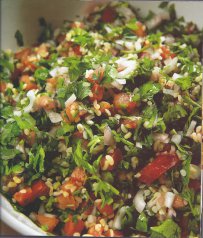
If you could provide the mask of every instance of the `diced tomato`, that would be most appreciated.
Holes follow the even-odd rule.
[[[80,167],[76,167],[73,171],[71,175],[71,179],[72,178],[79,182],[83,185],[85,184],[87,177],[87,176],[84,169]]]
[[[126,128],[131,129],[135,129],[137,126],[137,121],[129,119],[124,119],[122,122],[122,124],[124,124]]]
[[[200,191],[201,187],[201,181],[197,179],[191,179],[189,183],[189,188],[192,189],[197,192]]]
[[[146,36],[145,28],[146,30],[145,24],[144,26],[141,22],[137,21],[136,23],[137,29],[134,31],[137,36],[142,37]]]
[[[6,85],[7,85],[4,81],[0,81],[0,92],[4,92],[6,89]]]
[[[35,131],[30,131],[28,135],[25,135],[25,139],[28,145],[32,146],[35,142],[36,136],[36,135]]]
[[[106,7],[102,13],[101,18],[102,22],[106,23],[110,23],[114,22],[114,21],[116,18],[117,14],[114,8],[110,7],[107,7],[107,9]]]
[[[57,43],[60,43],[65,40],[66,36],[66,34],[62,34],[62,33],[58,35],[56,39]]]
[[[21,206],[25,206],[29,204],[34,201],[35,197],[33,196],[33,192],[31,188],[29,187],[22,189],[18,192],[15,193],[13,197],[14,197],[14,198]]]
[[[187,203],[181,196],[177,195],[176,194],[173,202],[173,206],[172,204],[173,208],[178,209],[185,207],[187,204]]]
[[[80,49],[80,46],[78,45],[76,45],[72,47],[73,51],[75,54],[75,55],[80,56],[82,55],[82,53]]]
[[[26,85],[22,88],[27,91],[34,89],[38,89],[38,85],[35,83],[34,78],[29,76],[30,75],[22,75],[20,79],[20,82],[22,82]]]
[[[73,221],[73,219],[72,215],[69,215],[67,221],[64,226],[63,229],[63,233],[68,236],[73,236],[74,233],[81,233],[83,230],[85,226],[84,222],[82,221],[84,220],[79,219],[78,218],[76,222]]]
[[[159,177],[171,168],[175,166],[179,161],[179,159],[177,155],[175,154],[158,154],[155,159],[140,171],[141,176],[139,178],[140,181],[149,185],[159,178]]]
[[[109,218],[114,216],[114,211],[112,206],[107,204],[106,203],[103,207],[102,205],[102,201],[99,199],[95,201],[95,204],[97,208],[102,215],[106,217],[110,217]]]
[[[98,84],[94,84],[91,91],[92,91],[93,95],[94,96],[90,97],[90,100],[93,101],[95,100],[100,101],[103,99],[104,89],[104,87],[103,87]]]
[[[107,237],[123,237],[123,233],[120,231],[111,229],[106,232],[103,234]]]
[[[163,60],[164,60],[171,57],[172,58],[173,58],[177,55],[176,54],[171,52],[169,48],[165,46],[162,46],[161,49],[162,51],[161,56]]]
[[[62,194],[57,197],[57,207],[62,210],[64,210],[68,208],[72,210],[76,210],[78,208],[79,204],[76,200],[73,195],[69,193],[67,196],[65,196]]]
[[[100,109],[101,113],[105,113],[105,109],[109,110],[111,107],[110,103],[103,101],[99,103],[100,107]]]
[[[54,100],[48,96],[46,95],[42,95],[36,99],[35,105],[38,110],[43,109],[48,111],[52,110],[56,108],[56,104]]]
[[[111,165],[111,160],[110,162],[106,156],[102,158],[100,162],[100,166],[102,170],[106,170],[111,171],[115,169],[123,158],[123,156],[121,150],[118,148],[116,148],[113,153],[109,153],[109,154],[112,158],[113,159],[113,163]]]
[[[133,102],[131,97],[132,96],[126,93],[119,93],[114,96],[114,100],[113,103],[115,108],[118,112],[123,113],[127,111],[129,113],[133,113],[135,109],[137,106],[136,102]]]
[[[93,236],[94,237],[104,237],[104,228],[102,225],[100,229],[96,229],[95,226],[94,224],[94,226],[90,227],[87,233],[88,234]]]
[[[98,83],[103,79],[104,73],[104,68],[102,67],[100,67],[98,68],[91,73],[87,78],[87,80],[91,83]]]
[[[58,217],[57,219],[55,215],[47,214],[37,214],[36,217],[37,222],[42,226],[46,226],[47,227],[47,231],[52,232],[55,228],[59,222],[59,221]]]
[[[21,60],[21,62],[25,61],[27,58],[31,53],[31,49],[29,48],[25,48],[20,51],[15,53],[15,58],[19,60]]]
[[[41,196],[48,196],[49,194],[50,189],[49,188],[45,183],[43,180],[37,180],[39,181],[35,181],[32,185],[31,188],[32,186],[33,195],[36,199],[37,198]]]
[[[48,84],[49,82],[52,86],[52,87],[56,88],[57,84],[57,79],[55,78],[48,78],[47,81]]]
[[[67,107],[66,108],[66,113],[70,122],[76,122],[76,123],[80,121],[79,108],[79,103],[75,101],[76,102],[74,102],[70,105]]]

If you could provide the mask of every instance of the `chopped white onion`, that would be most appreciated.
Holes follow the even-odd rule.
[[[67,100],[65,103],[66,108],[67,107],[71,105],[76,99],[76,95],[74,94],[72,94]]]
[[[116,63],[117,63],[119,67],[123,67],[125,69],[119,72],[118,73],[118,78],[122,78],[121,79],[125,78],[136,69],[137,65],[137,62],[134,60],[129,60],[126,58],[121,57],[121,58],[116,61]]]
[[[121,226],[122,220],[126,212],[127,208],[129,208],[128,206],[124,206],[120,208],[117,213],[114,219],[113,224],[113,229],[121,230],[122,228],[122,224]]]
[[[62,118],[60,114],[52,111],[48,111],[46,112],[48,116],[52,123],[57,123],[63,120],[62,119]]]
[[[108,125],[106,128],[105,126],[104,133],[104,145],[113,145],[115,143],[113,135],[110,127]]]
[[[55,77],[69,73],[68,72],[68,67],[57,67],[53,69],[49,72],[52,77]]]
[[[29,90],[27,93],[27,97],[28,97],[30,101],[28,105],[24,108],[24,112],[28,113],[32,111],[34,104],[36,98],[34,90]]]
[[[135,196],[133,200],[133,203],[137,211],[140,213],[143,211],[146,205],[146,201],[145,203],[144,198],[143,194],[144,194],[143,190],[139,190]]]
[[[174,80],[175,80],[182,77],[182,75],[175,73],[174,73],[172,77]]]
[[[173,90],[169,89],[163,88],[163,93],[166,94],[173,96],[174,98],[178,97],[179,94]]]
[[[192,120],[188,129],[186,133],[186,136],[190,136],[194,130],[197,123],[196,121]]]
[[[85,78],[87,78],[91,77],[94,72],[94,70],[92,69],[88,70],[86,70],[85,74]]]
[[[165,207],[170,208],[172,207],[175,196],[175,194],[171,192],[166,192],[165,197],[165,204],[164,202]]]
[[[15,110],[13,113],[14,116],[16,116],[20,117],[22,114],[22,112],[18,110]]]
[[[182,136],[180,134],[176,134],[172,136],[171,141],[175,143],[176,144],[180,144],[181,140],[182,140]]]
[[[176,57],[172,58],[169,58],[164,61],[165,66],[164,69],[165,73],[167,73],[167,74],[171,72],[176,69],[178,60],[178,58]]]
[[[138,148],[142,148],[142,144],[140,142],[136,142],[136,147]]]
[[[169,138],[168,134],[164,133],[154,133],[153,135],[153,139],[154,141],[158,140],[162,142],[167,143],[169,142]]]
[[[126,83],[126,79],[116,79],[115,81],[122,85],[125,85]]]

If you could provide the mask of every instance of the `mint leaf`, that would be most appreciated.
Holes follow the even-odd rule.
[[[139,216],[136,223],[136,230],[143,232],[147,232],[148,230],[148,219],[146,215],[142,212]]]
[[[177,78],[175,82],[178,86],[179,85],[182,90],[186,90],[190,88],[192,84],[191,78],[188,76],[189,77],[185,77]]]
[[[171,219],[166,219],[161,225],[153,227],[151,227],[151,238],[171,238],[180,237],[180,227]]]
[[[168,107],[168,111],[164,113],[163,118],[166,123],[170,123],[171,121],[175,121],[186,116],[187,116],[187,112],[186,111],[181,105],[177,104],[172,106],[171,105]]]

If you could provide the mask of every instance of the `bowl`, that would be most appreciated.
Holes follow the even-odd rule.
[[[19,0],[15,1],[11,0],[1,0],[1,49],[10,49],[15,50],[18,48],[14,36],[16,30],[20,30],[24,37],[25,46],[35,43],[40,29],[38,23],[38,18],[43,17],[52,24],[53,28],[59,27],[62,23],[64,19],[82,19],[83,16],[87,15],[94,5],[103,1],[75,0],[42,0]],[[23,235],[42,236],[48,235],[36,225],[26,216],[14,210],[12,206],[4,196],[0,195],[1,203],[1,220],[16,231]],[[177,2],[174,2],[178,16],[184,16],[185,20],[195,22],[201,29],[203,26],[202,18],[203,6],[203,2],[197,1],[181,1]],[[137,8],[139,8],[142,14],[146,14],[150,10],[151,10],[157,13],[161,10],[157,6],[161,3],[157,1],[127,1]]]

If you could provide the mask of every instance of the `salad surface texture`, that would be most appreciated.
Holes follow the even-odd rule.
[[[54,30],[44,18],[39,19],[41,33],[35,45],[28,47],[23,47],[23,36],[19,30],[15,35],[20,48],[17,52],[6,50],[0,52],[1,132],[1,192],[10,202],[16,210],[24,214],[49,234],[70,236],[119,237],[184,238],[200,237],[200,179],[201,171],[200,166],[202,133],[201,120],[201,96],[202,74],[201,56],[202,32],[193,22],[185,22],[183,17],[177,17],[174,5],[164,2],[160,4],[161,11],[158,15],[151,12],[146,16],[141,16],[138,9],[134,9],[126,2],[113,2],[96,7],[83,21],[65,21],[61,28]]]

